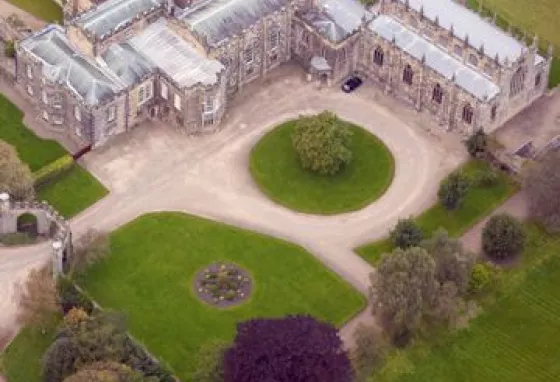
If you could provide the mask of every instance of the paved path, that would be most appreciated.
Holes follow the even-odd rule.
[[[443,134],[429,133],[405,123],[394,115],[404,118],[409,114],[416,125],[422,119],[397,103],[387,107],[373,101],[383,96],[365,87],[358,94],[346,95],[335,89],[317,91],[313,86],[302,84],[299,76],[280,72],[281,77],[265,87],[248,87],[238,99],[228,118],[228,123],[220,133],[199,137],[188,137],[158,123],[140,127],[129,134],[117,138],[107,146],[88,154],[85,159],[85,166],[112,190],[108,196],[72,220],[71,225],[75,239],[91,227],[110,231],[149,211],[183,211],[285,239],[301,245],[363,293],[367,293],[369,274],[375,270],[353,252],[353,248],[368,241],[383,237],[399,218],[420,213],[435,200],[436,188],[439,180],[465,160],[464,150],[459,140]],[[393,152],[396,162],[395,178],[390,188],[378,201],[359,211],[330,217],[307,215],[291,211],[270,201],[255,186],[248,171],[249,151],[257,140],[280,122],[306,112],[318,112],[325,109],[333,110],[343,118],[358,124],[380,137]],[[0,267],[0,288],[13,281],[12,275]],[[45,256],[34,249],[21,249],[28,257],[44,262]],[[350,328],[369,318],[364,312],[346,327]],[[0,311],[0,320],[9,321],[10,316]],[[349,339],[349,328],[342,333],[345,339]],[[26,270],[25,259],[20,262]]]

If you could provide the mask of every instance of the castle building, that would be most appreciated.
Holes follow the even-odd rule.
[[[333,84],[352,74],[358,74],[418,110],[429,112],[443,128],[469,134],[479,129],[491,132],[528,106],[546,91],[551,62],[551,51],[547,58],[538,54],[538,38],[527,46],[454,0],[381,0],[373,12],[353,0],[108,0],[103,2],[71,0],[66,3],[64,26],[52,25],[19,42],[17,49],[17,86],[34,102],[38,115],[56,129],[62,130],[84,144],[101,145],[112,136],[131,130],[140,122],[157,118],[191,134],[212,132],[219,128],[230,100],[248,83],[267,74],[286,61],[297,61],[308,71],[308,79]]]

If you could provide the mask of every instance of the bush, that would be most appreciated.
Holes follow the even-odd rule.
[[[197,370],[194,376],[194,380],[198,382],[224,382],[224,357],[225,351],[229,348],[229,344],[220,340],[212,340],[200,347]]]
[[[455,171],[442,181],[438,193],[439,202],[447,209],[452,210],[459,208],[462,204],[470,188],[470,180],[462,171]]]
[[[484,290],[495,280],[497,271],[494,267],[489,264],[485,263],[478,263],[474,265],[472,270],[469,282],[469,293],[474,294],[478,293]]]
[[[86,296],[77,289],[71,280],[65,277],[59,277],[57,287],[58,291],[59,299],[64,314],[67,314],[70,310],[74,308],[78,308],[84,310],[88,315],[92,313],[94,309],[93,302]]]
[[[377,365],[385,358],[387,351],[387,344],[382,335],[382,331],[374,326],[367,326],[361,323],[356,329],[353,334],[355,345],[351,353],[351,360],[357,375],[357,381],[367,380]]]
[[[486,134],[483,130],[479,130],[469,137],[465,143],[467,150],[472,157],[478,157],[486,152],[488,145],[488,138]]]
[[[478,186],[484,188],[488,188],[493,186],[497,184],[499,178],[497,172],[491,169],[487,170],[483,170],[477,171],[474,175],[474,183]]]
[[[63,174],[69,171],[74,165],[74,161],[71,155],[67,154],[43,167],[37,171],[33,173],[33,180],[35,187],[43,185],[59,177]]]
[[[10,40],[11,41],[6,41],[4,49],[4,53],[6,57],[13,58],[16,56],[15,44],[14,41]]]
[[[324,112],[318,115],[306,117],[300,117],[296,122],[296,126],[292,136],[292,144],[299,158],[301,164],[304,169],[323,175],[333,175],[337,173],[352,161],[352,153],[349,148],[351,137],[351,131],[347,128],[346,124],[342,121],[334,114],[330,112]]]
[[[522,224],[518,220],[511,216],[506,214],[500,214],[491,217],[484,227],[482,235],[482,243],[484,252],[491,257],[498,259],[504,259],[519,254],[524,249],[525,235]]]
[[[407,219],[400,219],[390,234],[391,241],[394,247],[396,247],[404,249],[415,246],[418,246],[424,238],[423,230],[410,218]]]
[[[4,234],[0,234],[0,243],[6,246],[16,246],[23,245],[32,244],[36,242],[36,238],[32,236],[25,232],[15,232],[17,233]]]

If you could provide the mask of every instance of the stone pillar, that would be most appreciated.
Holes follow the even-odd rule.
[[[9,194],[4,192],[5,193],[0,193],[0,213],[3,212],[7,212],[10,208],[10,198]]]
[[[52,243],[53,255],[53,277],[55,278],[60,275],[63,274],[63,256],[64,248],[63,243],[59,241],[56,241]]]

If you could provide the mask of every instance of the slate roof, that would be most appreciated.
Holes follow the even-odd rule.
[[[327,39],[333,42],[340,42],[358,30],[364,20],[368,21],[373,18],[373,14],[365,9],[361,3],[353,0],[317,0],[317,9],[310,10],[301,16],[305,21]]]
[[[212,46],[217,46],[226,39],[240,33],[245,29],[253,25],[257,22],[264,16],[280,9],[288,3],[288,0],[207,0],[187,10],[177,17],[182,20],[193,30],[206,38],[208,43]]]
[[[138,83],[144,78],[155,71],[155,66],[151,63],[127,42],[120,44],[113,44],[101,55],[100,60],[110,71],[118,77],[125,86],[131,86]]]
[[[423,10],[424,17],[432,21],[438,20],[439,25],[445,29],[450,31],[452,26],[454,35],[464,40],[467,36],[470,45],[478,50],[484,44],[484,51],[487,56],[494,59],[497,54],[502,65],[506,59],[510,62],[517,60],[522,54],[524,47],[520,42],[497,27],[483,19],[476,13],[456,2],[452,0],[397,0],[403,3],[408,2],[410,7],[417,11]]]
[[[456,84],[477,98],[482,101],[490,100],[499,94],[500,90],[498,86],[492,82],[489,78],[463,63],[415,32],[409,29],[392,17],[385,15],[381,15],[371,22],[369,26],[370,30],[388,41],[393,41],[393,37],[397,46],[401,49],[420,61],[424,56],[426,65],[444,77],[451,80],[453,77]]]
[[[163,5],[164,0],[108,0],[94,7],[77,17],[74,22],[83,29],[100,38],[110,34],[115,30],[125,25],[134,19],[138,15],[159,7]]]
[[[81,54],[75,49],[67,38],[62,27],[52,25],[22,41],[19,46],[33,55],[42,62],[43,75],[50,81],[62,84],[67,87],[88,105],[97,105],[112,97],[123,88],[121,84],[107,72]]]
[[[167,27],[167,22],[163,17],[149,26],[140,34],[134,37],[129,41],[131,46],[143,57],[145,57],[153,66],[157,67],[173,80],[180,86],[185,87],[190,87],[196,84],[209,85],[215,84],[218,80],[218,75],[226,68],[219,61],[207,58],[203,56],[193,47],[174,32]]]

